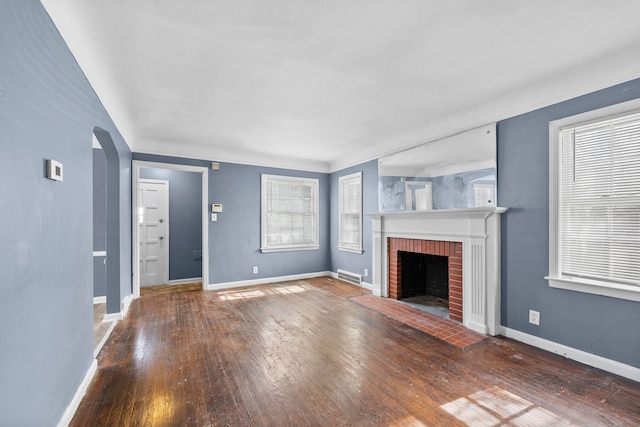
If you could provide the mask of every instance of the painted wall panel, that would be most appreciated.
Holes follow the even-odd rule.
[[[169,238],[169,280],[175,280],[202,277],[202,261],[201,256],[202,244],[202,204],[201,199],[202,187],[201,174],[192,172],[164,169],[140,168],[140,178],[169,180],[169,227],[170,231]],[[200,257],[194,256],[194,252],[200,252]]]
[[[0,314],[0,385],[0,423],[4,425],[56,425],[72,398],[93,360],[93,297],[92,136],[93,126],[100,126],[110,132],[121,148],[126,146],[41,4],[34,0],[5,0],[0,3],[0,180],[0,199],[5,207],[0,218],[0,296],[4,307]],[[64,164],[64,182],[57,182],[45,179],[45,160],[52,158]],[[130,287],[130,271],[125,267],[121,273],[128,276]],[[130,229],[130,221],[122,225]]]
[[[341,170],[330,174],[330,203],[331,207],[330,226],[330,241],[331,271],[335,273],[339,269],[358,274],[363,275],[363,281],[371,284],[372,264],[372,232],[373,221],[365,214],[378,212],[378,160],[374,160]],[[363,223],[363,253],[359,254],[338,250],[339,238],[339,178],[356,172],[362,172]],[[368,277],[364,277],[364,269],[368,270]]]
[[[209,192],[208,211],[212,203],[219,203],[223,205],[223,212],[219,213],[217,222],[209,222],[209,254],[210,284],[225,283],[324,271],[328,271],[331,265],[328,251],[329,237],[329,174],[316,173],[229,163],[220,163],[220,170],[209,170],[208,179]],[[319,232],[320,250],[273,253],[261,253],[260,248],[261,174],[285,175],[319,179]],[[134,160],[139,160],[210,167],[211,162],[200,160],[179,158],[139,153],[133,153]],[[252,266],[258,266],[258,273],[253,275]]]
[[[502,324],[510,328],[640,368],[640,303],[551,288],[544,278],[548,273],[549,235],[549,122],[558,119],[626,101],[640,97],[640,79],[629,82],[512,118],[498,123],[498,177],[499,183],[498,204],[510,208],[502,219]],[[540,327],[528,323],[528,313],[530,309],[539,311],[541,316]]]

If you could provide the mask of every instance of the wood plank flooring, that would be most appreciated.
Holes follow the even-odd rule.
[[[119,322],[99,355],[99,368],[72,422],[72,426],[492,426],[640,426],[640,384],[594,369],[508,339],[492,337],[462,349],[351,301],[350,297],[369,293],[357,287],[329,278],[314,279],[214,292],[190,291],[147,295],[133,302],[125,320]]]

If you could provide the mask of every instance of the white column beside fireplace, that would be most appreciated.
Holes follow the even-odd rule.
[[[388,297],[388,237],[397,238],[457,242],[462,242],[462,253],[463,277],[462,281],[463,323],[466,327],[480,333],[494,335],[498,334],[500,323],[500,214],[506,212],[508,208],[495,207],[380,213],[368,214],[373,220],[373,295]]]

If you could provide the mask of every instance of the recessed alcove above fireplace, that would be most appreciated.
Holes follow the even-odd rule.
[[[382,213],[370,214],[373,220],[373,293],[378,296],[397,299],[402,296],[402,258],[400,254],[404,252],[447,257],[449,308],[449,318],[462,322],[468,328],[481,333],[497,335],[500,324],[500,216],[507,208],[486,207],[480,208]]]

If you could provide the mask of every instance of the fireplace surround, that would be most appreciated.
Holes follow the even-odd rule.
[[[449,269],[450,317],[461,322],[468,328],[477,332],[493,335],[498,334],[500,323],[500,214],[506,212],[507,208],[493,207],[479,208],[377,213],[368,215],[373,219],[373,295],[398,299],[397,288],[398,264],[398,250],[403,251],[448,256],[450,260]],[[452,283],[459,288],[452,291]]]

